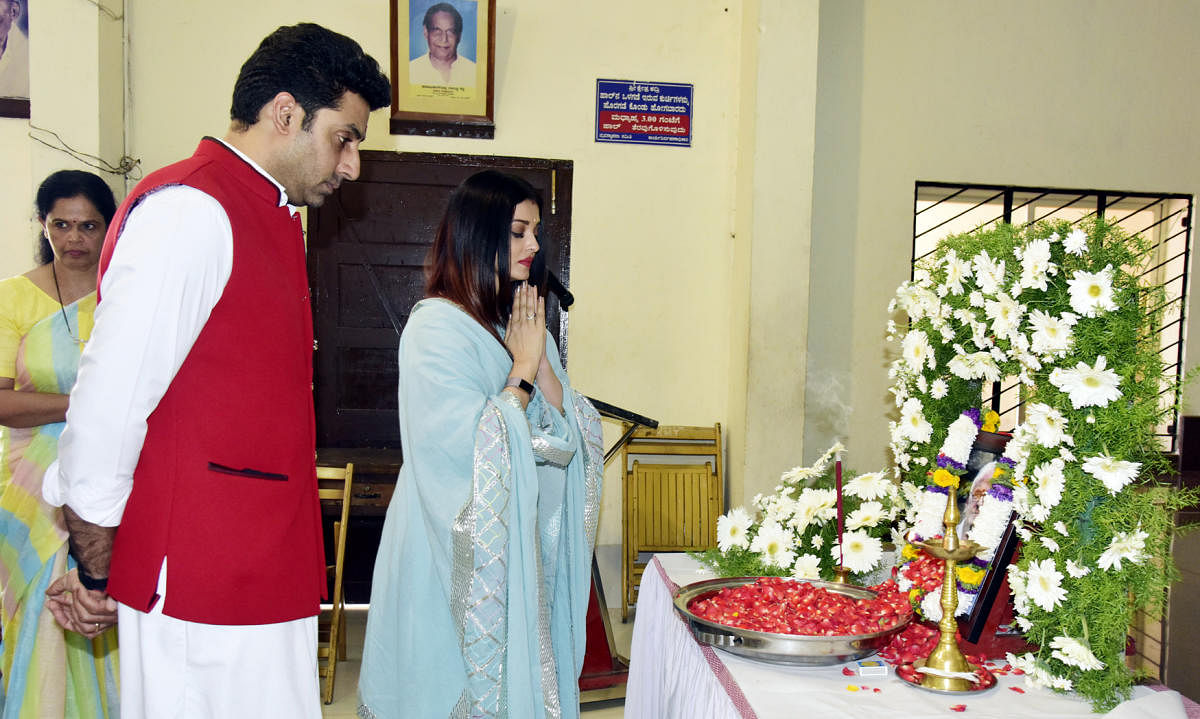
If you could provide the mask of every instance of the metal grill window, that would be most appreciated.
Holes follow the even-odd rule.
[[[1185,334],[1184,314],[1187,305],[1189,250],[1189,235],[1193,214],[1193,199],[1191,195],[1160,193],[1061,189],[934,182],[915,183],[913,243],[913,264],[933,252],[941,238],[1002,222],[1024,224],[1045,220],[1066,220],[1074,224],[1096,215],[1116,224],[1130,234],[1139,234],[1153,242],[1153,257],[1142,277],[1145,285],[1163,284],[1166,294],[1163,321],[1152,341],[1158,343],[1164,364],[1161,400],[1164,408],[1177,406],[1178,398],[1171,388],[1181,372]],[[1007,378],[985,391],[984,401],[1002,415],[1001,429],[1010,430],[1020,421],[1022,403],[1017,378]],[[1164,451],[1175,452],[1177,417],[1173,411],[1167,421],[1156,429]]]

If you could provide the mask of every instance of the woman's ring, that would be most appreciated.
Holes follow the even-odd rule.
[[[95,627],[96,631],[99,631],[100,629],[100,625],[99,623],[95,623]]]
[[[531,313],[526,315],[526,319],[531,321],[535,319],[535,314]]]

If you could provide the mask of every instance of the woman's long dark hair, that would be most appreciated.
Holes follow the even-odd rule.
[[[487,169],[470,177],[452,192],[445,215],[438,228],[427,264],[426,296],[443,298],[456,302],[503,344],[496,327],[506,324],[512,305],[512,281],[509,275],[511,224],[515,207],[526,199],[535,202],[541,213],[542,203],[540,195],[528,182],[518,177]],[[538,287],[538,293],[544,295],[546,265],[543,250],[539,249],[531,269],[529,283]]]
[[[116,202],[112,191],[102,178],[90,172],[75,170],[62,170],[51,174],[41,183],[36,194],[35,205],[39,222],[44,223],[58,200],[81,196],[89,200],[104,219],[106,226],[111,223],[116,210]],[[39,266],[47,264],[54,260],[53,250],[48,239],[43,231],[39,232],[35,260]]]

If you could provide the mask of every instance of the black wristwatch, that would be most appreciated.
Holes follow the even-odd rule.
[[[515,387],[520,389],[529,395],[532,396],[535,387],[528,381],[519,377],[509,377],[504,387]]]

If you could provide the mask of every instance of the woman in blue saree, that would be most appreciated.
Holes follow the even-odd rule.
[[[599,415],[584,397],[570,389],[552,337],[546,332],[544,299],[540,295],[545,263],[538,258],[541,199],[526,181],[490,170],[473,175],[454,191],[430,252],[426,297],[413,308],[399,344],[399,415],[404,461],[388,511],[376,561],[359,686],[361,718],[376,719],[407,717],[578,717],[578,682],[583,659],[591,561],[603,475]]]

